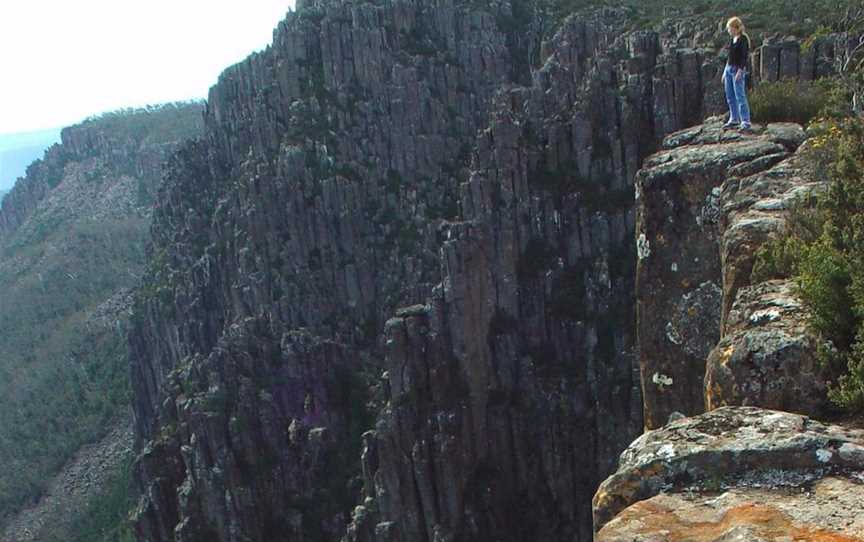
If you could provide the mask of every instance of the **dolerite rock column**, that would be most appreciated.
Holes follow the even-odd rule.
[[[138,459],[135,475],[142,489],[136,524],[139,539],[151,541],[339,539],[360,490],[362,433],[374,426],[375,390],[383,366],[379,337],[386,319],[399,304],[423,301],[439,278],[437,225],[458,213],[455,194],[469,156],[467,145],[485,120],[492,93],[512,77],[512,55],[518,50],[499,27],[512,15],[508,2],[485,8],[464,2],[364,3],[314,2],[288,15],[275,32],[272,47],[223,72],[207,103],[205,137],[180,151],[170,163],[155,213],[150,265],[136,307],[130,340]]]
[[[688,119],[688,101],[672,99],[681,71],[698,88],[700,62],[660,64],[680,57],[674,52],[661,58],[656,35],[642,32],[610,40],[585,23],[571,20],[548,46],[549,57],[529,88],[511,88],[496,96],[488,128],[478,135],[471,177],[460,189],[460,206],[465,222],[446,225],[440,232],[442,280],[426,303],[402,309],[386,324],[388,401],[375,431],[369,433],[364,454],[376,467],[365,471],[364,503],[356,509],[347,539],[383,541],[444,540],[591,540],[587,521],[590,496],[602,473],[611,471],[616,449],[640,431],[641,412],[633,354],[633,268],[635,247],[625,239],[634,229],[632,180],[645,155],[656,147],[653,135]],[[588,44],[605,42],[605,47],[594,53]]]

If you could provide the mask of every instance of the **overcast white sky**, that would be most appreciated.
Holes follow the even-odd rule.
[[[273,30],[289,9],[293,9],[294,0],[127,0],[0,0],[0,134],[59,127],[75,123],[90,115],[125,107],[196,98],[206,98],[207,91],[223,69],[270,44]]]

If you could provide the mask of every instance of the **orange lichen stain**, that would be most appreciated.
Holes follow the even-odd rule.
[[[681,284],[681,287],[685,289],[689,288],[691,284],[690,280],[687,279],[683,279],[680,284]]]
[[[720,355],[720,363],[722,366],[726,366],[731,358],[733,353],[735,349],[734,345],[731,344],[724,348]]]
[[[639,534],[664,533],[664,540],[671,542],[712,542],[720,538],[731,529],[738,527],[747,527],[755,538],[773,540],[781,538],[798,542],[864,542],[864,539],[826,530],[793,524],[791,518],[776,508],[767,505],[747,503],[731,508],[717,521],[687,521],[671,510],[658,503],[650,501],[643,501],[634,505],[618,516],[624,525],[639,525]],[[692,518],[694,514],[690,510],[684,511],[687,516]]]
[[[647,481],[657,476],[666,469],[662,461],[653,461],[637,471],[630,472],[628,476],[618,478],[610,486],[605,484],[598,489],[592,500],[594,510],[603,510],[613,516],[638,499],[634,497],[640,492]]]
[[[719,400],[721,390],[720,386],[713,382],[706,390],[705,395],[705,399],[706,411],[711,411],[726,405],[726,402]]]

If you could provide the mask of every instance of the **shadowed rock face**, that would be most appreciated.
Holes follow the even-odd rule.
[[[139,458],[136,475],[144,491],[138,510],[138,537],[149,540],[288,540],[325,539],[370,540],[590,540],[590,495],[641,427],[641,398],[634,364],[633,179],[644,157],[655,150],[659,137],[703,118],[703,56],[695,50],[662,50],[653,32],[617,35],[615,11],[568,23],[542,47],[543,65],[530,71],[523,59],[538,48],[536,25],[518,3],[420,2],[310,2],[279,25],[271,48],[226,71],[210,93],[206,137],[174,157],[155,217],[153,256],[130,336]]]
[[[722,131],[718,120],[670,135],[663,141],[664,150],[648,158],[637,176],[637,243],[640,249],[637,270],[637,314],[646,428],[661,427],[674,411],[692,415],[705,411],[704,383],[707,359],[712,353],[725,331],[730,332],[729,311],[741,287],[749,285],[755,254],[760,245],[783,229],[783,215],[794,197],[817,186],[803,175],[799,157],[790,155],[804,140],[803,130],[798,125],[772,124],[749,135]],[[727,383],[712,382],[709,393],[726,393],[725,398],[708,399],[711,408],[724,404],[749,404],[775,408],[792,408],[797,399],[779,400],[740,392],[738,388],[772,379],[727,374]],[[806,334],[801,316],[795,329],[806,360],[784,365],[777,371],[797,375],[799,401],[819,385],[823,386],[815,401],[824,403],[825,374],[814,384],[805,374],[813,375],[815,342]],[[765,339],[756,349],[782,350],[787,342]],[[757,315],[756,320],[740,320],[741,311],[758,309],[739,307],[736,326],[767,322]],[[815,412],[799,402],[806,413]],[[741,340],[753,342],[755,334]],[[728,392],[717,391],[726,385]]]
[[[798,531],[822,531],[861,536],[860,506],[864,498],[864,432],[818,423],[804,416],[749,407],[724,407],[702,415],[673,422],[638,439],[622,454],[618,471],[601,485],[594,498],[594,522],[600,540],[691,540],[686,533],[696,533],[702,523],[704,531],[697,540],[722,540],[738,527],[770,540],[774,528],[788,536]],[[840,495],[848,491],[844,498],[834,501],[824,494]],[[802,491],[811,491],[815,484],[815,496],[799,496]],[[706,496],[712,494],[725,493],[711,502]],[[649,520],[644,519],[649,512],[660,515]],[[839,536],[836,540],[858,539]],[[676,534],[662,534],[667,529]]]

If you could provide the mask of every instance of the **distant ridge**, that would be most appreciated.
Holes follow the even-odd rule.
[[[39,131],[4,134],[0,135],[0,194],[9,190],[14,184],[15,180],[25,174],[27,166],[37,159],[41,158],[45,150],[52,145],[60,141],[60,128]]]

